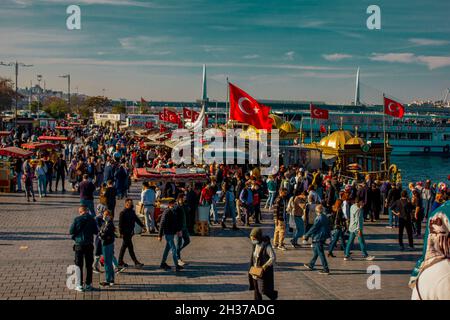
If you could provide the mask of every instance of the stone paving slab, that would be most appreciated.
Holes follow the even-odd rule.
[[[248,291],[247,273],[251,247],[248,237],[250,229],[241,227],[240,231],[224,230],[214,226],[209,237],[192,237],[192,242],[183,252],[183,259],[189,263],[185,270],[177,274],[173,271],[166,272],[158,269],[165,242],[157,242],[156,236],[134,236],[136,255],[146,266],[141,270],[131,268],[116,277],[116,286],[104,289],[98,289],[98,282],[104,280],[104,274],[94,274],[95,292],[77,293],[66,288],[66,268],[73,263],[72,242],[68,233],[69,226],[77,214],[78,196],[69,192],[65,194],[50,194],[48,198],[37,199],[37,203],[28,203],[22,194],[0,194],[0,299],[37,299],[41,300],[56,299],[120,300],[125,299],[172,299],[176,300],[233,299],[239,300],[252,299],[252,292]],[[289,248],[286,252],[277,251],[277,264],[275,270],[275,283],[280,299],[410,299],[411,292],[407,285],[410,273],[421,252],[421,242],[416,241],[417,251],[409,252],[398,251],[396,230],[385,229],[385,220],[365,226],[366,240],[370,253],[377,257],[374,261],[361,261],[358,246],[354,251],[355,261],[343,261],[343,251],[335,251],[337,257],[328,259],[331,271],[330,275],[322,275],[314,271],[308,271],[303,266],[312,256],[311,248],[307,246],[299,249]],[[381,290],[368,290],[366,283],[369,276],[366,271],[369,265],[378,265],[381,269]],[[273,231],[270,213],[264,212],[263,230],[272,236]],[[130,197],[139,199],[137,188],[133,188]],[[117,256],[122,240],[117,238],[115,251]],[[119,201],[119,209],[123,208],[123,201]],[[172,264],[169,254],[168,264]],[[131,261],[126,254],[126,261]]]

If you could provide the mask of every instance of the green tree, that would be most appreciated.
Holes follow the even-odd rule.
[[[85,105],[81,105],[79,108],[79,114],[81,118],[91,118],[93,115],[93,110],[88,107],[90,106]]]
[[[51,117],[56,118],[63,118],[67,114],[70,112],[68,105],[66,101],[60,98],[56,97],[51,97],[44,102],[44,106],[43,110],[51,116]]]
[[[13,88],[12,81],[9,79],[7,79],[0,77],[0,111],[9,110],[12,108],[13,98],[14,100],[15,95],[15,91]]]
[[[41,102],[36,101],[32,101],[30,106],[30,110],[32,113],[36,113],[39,110],[43,110],[43,106]]]
[[[126,112],[126,108],[123,104],[119,104],[112,107],[112,113],[117,114],[125,114]]]
[[[101,96],[92,96],[94,97],[89,97],[84,101],[83,105],[92,110],[91,113],[94,110],[99,113],[101,112],[105,112],[111,104],[111,99],[110,101],[107,97]]]

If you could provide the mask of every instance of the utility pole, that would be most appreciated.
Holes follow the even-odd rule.
[[[15,68],[15,128],[17,128],[17,120],[18,102],[18,81],[19,67],[33,67],[33,65],[27,65],[23,63],[17,61],[15,62],[5,63],[0,61],[0,65],[5,66],[10,66],[8,67],[14,66]]]
[[[62,78],[67,78],[68,80],[68,105],[70,111],[71,109],[71,99],[70,88],[71,78],[70,74],[66,74],[59,77]]]

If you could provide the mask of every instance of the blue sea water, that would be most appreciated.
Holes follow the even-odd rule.
[[[450,174],[450,157],[422,156],[392,156],[390,162],[396,164],[402,173],[402,181],[404,185],[410,182],[424,181],[430,179],[434,183],[444,182],[449,183],[447,178]]]

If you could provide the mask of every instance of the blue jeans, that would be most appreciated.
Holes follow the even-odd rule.
[[[328,251],[330,253],[332,253],[339,239],[341,240],[341,246],[344,251],[346,247],[344,236],[344,233],[342,229],[335,229],[332,238]]]
[[[345,257],[348,257],[350,253],[351,247],[353,244],[354,240],[357,235],[357,231],[353,232],[350,232],[349,235],[349,239],[346,248],[345,253]],[[364,257],[368,256],[367,249],[366,251],[366,246],[363,235],[362,235],[358,237],[358,239],[359,243],[361,252],[362,252]]]
[[[104,258],[104,263],[106,282],[110,283],[114,282],[114,269],[113,265],[114,253],[114,243],[113,243],[109,245],[103,245],[102,247],[102,251]]]
[[[38,176],[38,191],[40,196],[47,195],[46,190],[46,176],[42,175],[43,176]]]
[[[95,216],[95,214],[94,201],[92,200],[85,200],[81,199],[80,202],[80,204],[86,206],[90,212],[91,215]]]
[[[178,264],[177,249],[174,241],[175,235],[171,234],[173,235],[165,235],[166,245],[163,254],[162,260],[161,264],[166,263],[169,252],[170,250],[172,253],[173,261],[175,266],[179,265]]]
[[[277,193],[274,191],[269,191],[268,197],[266,202],[265,207],[269,207],[269,208],[273,206],[273,203],[275,199],[275,195]]]
[[[293,243],[297,244],[299,238],[303,236],[304,232],[305,232],[304,221],[302,218],[303,217],[294,216],[294,220],[295,222],[296,228],[293,239],[292,240]]]
[[[181,259],[181,250],[185,248],[190,242],[189,232],[188,232],[187,228],[183,228],[181,237],[177,237],[177,259]]]
[[[16,191],[20,191],[18,192],[22,191],[22,178],[23,174],[22,172],[18,172],[17,175],[17,184],[18,190]]]
[[[223,223],[227,222],[226,221],[228,213],[231,218],[234,226],[236,223],[236,208],[234,200],[233,202],[227,203],[225,204],[225,208],[222,220]]]
[[[155,220],[154,215],[155,207],[153,206],[146,206],[144,207],[145,221],[148,232],[155,230]]]
[[[218,223],[219,221],[219,217],[217,207],[217,202],[218,200],[216,195],[214,195],[212,200],[210,212],[210,215],[214,217],[214,222]]]
[[[309,264],[313,269],[314,267],[316,262],[319,256],[324,270],[328,270],[328,265],[327,261],[325,257],[324,250],[324,243],[321,241],[317,241],[319,242],[313,242],[313,256]]]
[[[393,226],[397,227],[398,225],[398,216],[394,215],[391,209],[389,208],[388,207],[389,221],[389,226],[393,227]]]

